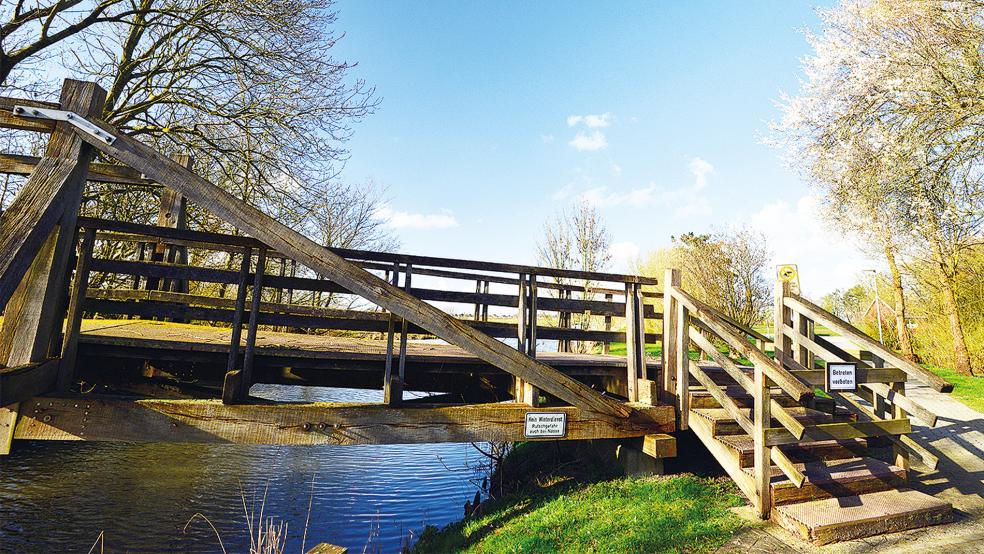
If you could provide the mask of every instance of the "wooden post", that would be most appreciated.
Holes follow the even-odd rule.
[[[662,339],[662,364],[663,380],[661,393],[664,403],[673,403],[676,390],[675,380],[676,374],[675,370],[679,363],[677,359],[678,350],[677,346],[678,328],[678,302],[672,292],[672,287],[680,287],[682,283],[682,275],[679,269],[667,269],[665,273],[664,288],[663,328]]]
[[[893,442],[893,451],[895,455],[895,465],[903,468],[907,470],[910,468],[910,450],[900,447],[898,442]],[[897,419],[907,418],[908,414],[905,410],[899,407],[897,403],[893,403],[892,418]],[[897,395],[905,396],[905,382],[895,382],[890,384],[891,390]]]
[[[781,280],[777,280],[775,288],[774,321],[774,356],[777,363],[781,366],[785,366],[785,361],[784,357],[788,355],[792,357],[792,342],[783,330],[785,325],[792,325],[791,310],[785,306],[785,298],[789,293],[789,283]]]
[[[638,381],[640,374],[640,366],[643,362],[639,356],[639,340],[637,311],[638,307],[637,299],[637,285],[630,283],[625,284],[625,324],[626,346],[626,359],[627,371],[626,376],[627,394],[629,402],[638,402],[639,398],[638,387]]]
[[[395,375],[391,374],[389,402],[390,405],[398,406],[402,403],[405,375],[408,333],[410,322],[404,318],[401,318],[400,344],[398,366],[398,371]],[[405,267],[404,280],[404,290],[409,294],[411,290],[412,272],[412,265],[408,262]]]
[[[766,445],[766,430],[770,427],[771,421],[770,405],[771,397],[767,379],[761,365],[757,362],[754,366],[754,388],[753,392],[754,404],[754,433],[753,437],[754,443],[754,479],[757,496],[756,501],[756,507],[759,517],[764,520],[769,519],[771,510],[771,447]]]
[[[232,325],[231,330],[230,350],[223,388],[223,403],[232,403],[236,401],[239,389],[238,379],[240,374],[237,369],[241,338],[242,326],[247,290],[248,277],[251,265],[252,251],[251,247],[244,247]]]
[[[489,304],[487,302],[482,305],[482,321],[488,321]],[[484,294],[488,295],[490,292],[490,281],[486,280],[484,283],[484,289],[483,287]]]
[[[605,331],[611,331],[612,321],[612,315],[606,315],[604,319]],[[605,356],[610,354],[610,340],[604,340],[602,348],[602,352]],[[610,293],[605,295],[605,301],[609,303],[613,301],[613,294]]]
[[[476,301],[474,308],[474,320],[479,321],[481,317],[481,302]],[[480,294],[482,291],[482,281],[477,279],[475,288],[476,294]]]
[[[60,334],[68,303],[67,279],[71,259],[76,246],[76,223],[93,149],[80,138],[68,122],[59,122],[55,126],[46,147],[44,159],[54,158],[73,164],[71,172],[61,185],[61,199],[55,209],[60,210],[57,226],[44,241],[30,266],[6,303],[5,315],[0,333],[0,363],[10,367],[41,361],[50,355],[57,354],[62,342]],[[61,108],[88,117],[100,117],[107,93],[95,84],[66,79],[63,84],[60,99]],[[8,455],[17,417],[17,406],[0,407],[0,455]]]
[[[689,334],[690,324],[689,311],[682,302],[678,302],[678,312],[676,324],[677,334],[676,344],[678,349],[676,358],[677,364],[676,376],[677,394],[677,405],[679,409],[679,429],[684,430],[689,429],[689,389],[690,383],[689,378],[690,374],[689,369],[689,349],[690,341]]]
[[[527,353],[530,357],[535,359],[537,356],[537,337],[538,315],[537,301],[538,295],[536,274],[531,273],[529,276],[529,285],[528,289],[529,297],[529,309],[528,330]]]
[[[66,332],[63,340],[62,355],[57,382],[58,391],[67,391],[72,382],[76,369],[77,353],[83,313],[83,306],[89,281],[90,269],[95,240],[95,228],[87,228],[85,232],[77,262],[69,306],[66,327]]]
[[[526,342],[527,338],[528,314],[527,279],[526,274],[519,274],[518,289],[517,331],[518,342],[517,346],[518,350],[525,353],[527,351]]]
[[[253,381],[253,369],[255,357],[255,346],[262,295],[262,285],[265,267],[266,249],[260,247],[258,255],[253,282],[251,303],[244,360],[239,382],[238,400],[243,400],[247,398]]]
[[[170,187],[164,187],[161,194],[157,223],[159,227],[178,229],[187,229],[187,200],[177,191]],[[150,260],[157,262],[167,261],[169,263],[187,264],[187,246],[168,245],[162,240],[155,245]],[[171,282],[167,279],[160,280],[152,277],[147,277],[147,290],[158,290],[180,292],[187,292],[187,281]],[[187,154],[177,154],[171,157],[177,163],[189,169],[193,166],[193,157]]]
[[[393,396],[392,385],[394,380],[393,373],[393,358],[395,327],[395,316],[389,312],[387,323],[387,332],[386,341],[387,341],[383,383],[383,402],[391,405]],[[394,263],[394,267],[392,271],[391,283],[395,286],[399,286],[399,279],[400,267],[399,263]],[[389,272],[386,276],[389,277]]]

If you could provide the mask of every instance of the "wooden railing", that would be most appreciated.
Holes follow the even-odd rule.
[[[884,428],[907,427],[910,416],[931,427],[937,425],[937,415],[906,396],[906,382],[911,378],[925,383],[940,391],[952,391],[952,385],[935,374],[905,359],[853,326],[800,296],[790,293],[787,283],[778,283],[776,289],[776,329],[777,356],[787,367],[794,367],[814,385],[825,390],[837,403],[864,420],[875,423]],[[886,435],[893,445],[896,456],[896,465],[908,468],[910,456],[916,456],[927,466],[935,468],[939,459],[905,434],[899,433]],[[852,392],[832,391],[826,382],[826,364],[832,362],[854,363],[857,368],[857,389]],[[875,353],[873,361],[867,362],[851,354],[814,331],[818,323],[848,339],[862,351]],[[891,362],[897,367],[885,367],[885,361]]]
[[[885,437],[895,445],[898,464],[907,466],[910,453],[934,468],[938,460],[906,435],[911,431],[909,415],[934,426],[937,417],[905,395],[905,381],[910,377],[921,379],[943,390],[948,385],[921,368],[902,359],[856,329],[800,297],[790,294],[786,285],[777,287],[775,322],[780,334],[773,340],[721,314],[682,289],[680,272],[668,269],[664,281],[663,356],[664,380],[660,391],[665,400],[679,409],[679,429],[689,429],[689,390],[693,378],[754,441],[754,473],[750,480],[737,465],[726,468],[746,495],[753,500],[761,517],[767,518],[772,508],[771,465],[775,465],[799,488],[806,477],[779,447],[805,441],[874,437]],[[816,407],[815,390],[821,389],[858,419],[851,421],[804,425],[772,396],[775,389],[806,407]],[[865,364],[814,333],[815,322],[842,333],[883,359],[892,360],[899,368],[887,368],[880,363]],[[827,386],[825,362],[858,362],[856,394],[833,391]],[[752,398],[752,411],[740,407],[733,397],[737,393],[718,384],[700,364],[690,359],[691,344],[703,356],[713,362],[735,381],[742,393]],[[766,354],[765,344],[774,342],[775,360]]]
[[[813,397],[813,390],[751,343],[739,324],[722,318],[718,312],[695,298],[680,287],[679,270],[668,270],[664,283],[664,337],[674,336],[676,340],[664,342],[664,375],[673,375],[675,383],[664,384],[663,394],[679,408],[679,429],[689,428],[689,392],[692,375],[754,441],[754,487],[744,491],[750,498],[754,499],[761,513],[767,513],[771,505],[770,468],[773,462],[799,487],[805,478],[784,453],[768,441],[769,434],[778,430],[770,429],[773,418],[781,424],[781,431],[798,440],[805,434],[806,428],[772,397],[770,387],[774,385],[798,401],[807,402]],[[689,355],[691,343],[715,362],[754,400],[751,418],[730,398],[726,390],[715,382]],[[731,358],[740,356],[753,364],[751,377]],[[714,339],[725,344],[728,351],[723,352],[713,343]]]
[[[331,305],[330,297],[349,294],[344,288],[295,263],[290,263],[279,253],[253,238],[82,217],[77,223],[84,238],[69,315],[69,358],[75,358],[82,315],[204,322],[233,325],[228,371],[239,371],[245,384],[251,379],[258,326],[314,332],[323,330],[385,334],[387,348],[384,395],[393,404],[400,402],[408,334],[426,339],[428,332],[364,302],[342,309]],[[659,298],[662,294],[641,289],[657,280],[635,276],[346,249],[331,249],[334,253],[378,275],[421,300],[444,304],[465,324],[498,339],[515,339],[517,348],[535,358],[539,341],[557,341],[557,351],[565,352],[578,343],[600,343],[606,353],[611,342],[627,342],[627,397],[638,402],[637,379],[646,378],[645,345],[660,341],[660,333],[645,333],[645,323],[663,317],[646,299]],[[532,404],[541,396],[530,384],[519,382],[515,393]],[[227,263],[209,267],[187,265],[189,260],[200,260],[224,254]],[[572,314],[584,314],[586,320],[604,324],[604,329],[572,326]],[[228,383],[224,393],[231,399],[244,396],[249,385]],[[106,282],[109,275],[114,285],[101,288],[89,286],[95,276]],[[453,285],[462,282],[474,282],[475,293]],[[623,330],[612,329],[613,317],[625,320]],[[240,351],[242,325],[247,326],[245,344]],[[499,309],[499,317],[490,317],[490,307]],[[96,255],[97,251],[116,254],[107,257]]]

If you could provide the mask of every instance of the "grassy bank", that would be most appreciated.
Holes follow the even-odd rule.
[[[527,473],[509,478],[515,489],[500,499],[483,504],[481,513],[440,530],[427,528],[414,548],[416,553],[484,552],[712,552],[726,542],[743,524],[728,508],[744,504],[731,481],[687,475],[636,478],[612,477],[611,466],[578,460],[552,452],[554,443],[525,443],[509,454],[504,466],[526,466]],[[546,460],[550,468],[530,470],[529,460]]]
[[[954,386],[951,396],[973,409],[984,414],[984,378],[971,376],[963,375],[951,369],[936,367],[927,365],[926,367],[941,377],[952,383]]]

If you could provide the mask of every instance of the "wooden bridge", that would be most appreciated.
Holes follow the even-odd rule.
[[[652,457],[675,456],[677,431],[693,431],[765,518],[771,517],[810,541],[830,542],[945,522],[952,516],[949,504],[905,487],[911,457],[935,468],[935,457],[909,437],[911,417],[933,426],[937,417],[905,396],[905,382],[913,378],[945,391],[950,385],[781,285],[777,287],[774,340],[734,322],[682,289],[679,271],[669,270],[663,283],[647,277],[323,247],[197,176],[187,156],[166,157],[100,120],[104,92],[92,83],[66,81],[59,104],[0,97],[0,126],[51,134],[42,158],[0,154],[0,170],[29,176],[22,190],[0,220],[0,308],[5,307],[0,342],[0,433],[0,452],[8,452],[13,439],[335,444],[632,438]],[[87,180],[158,187],[162,205],[156,225],[80,217],[80,199]],[[264,384],[381,389],[382,403],[278,403],[251,395],[252,385]],[[235,227],[239,234],[208,233],[185,228],[188,201]],[[857,387],[839,392],[829,385],[829,363],[853,363]],[[855,344],[855,352],[815,333],[818,324]],[[895,456],[888,461],[870,456],[869,446],[889,445]],[[647,358],[646,345],[662,344],[662,359]],[[625,343],[626,354],[612,355],[610,344]],[[119,163],[91,163],[95,154]]]

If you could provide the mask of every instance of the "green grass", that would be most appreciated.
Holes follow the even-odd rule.
[[[728,541],[745,523],[728,508],[745,504],[730,480],[684,475],[635,478],[611,478],[612,465],[552,455],[554,443],[524,443],[506,458],[507,465],[517,476],[514,491],[503,498],[483,505],[482,513],[440,530],[428,526],[411,552],[418,553],[481,552],[493,553],[604,552],[712,552]],[[555,469],[543,470],[544,463]]]
[[[973,409],[984,414],[984,378],[964,375],[950,369],[927,365],[923,366],[945,379],[954,385],[951,396]]]

